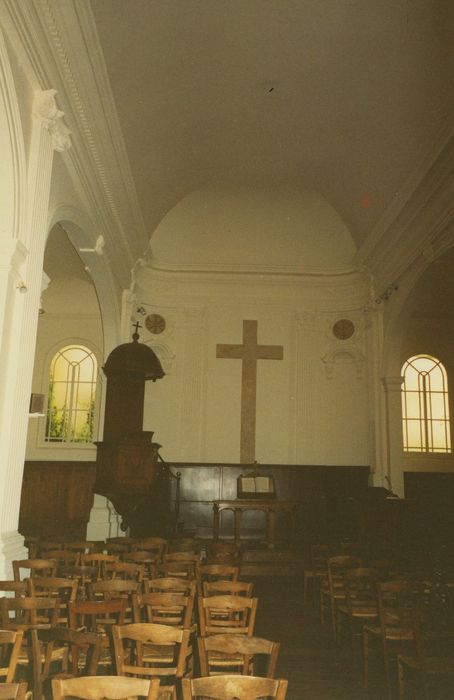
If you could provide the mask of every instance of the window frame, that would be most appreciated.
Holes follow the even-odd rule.
[[[427,353],[420,353],[409,358],[404,362],[401,372],[403,378],[401,394],[403,445],[404,453],[409,454],[452,455],[451,418],[448,374],[444,364],[437,358]],[[435,378],[435,371],[441,374],[441,388],[435,389],[431,388],[431,372]],[[419,435],[418,444],[409,437],[411,424],[417,424]],[[416,388],[407,385],[408,372],[411,368],[416,374]],[[443,445],[441,445],[441,439],[436,436],[434,429],[436,423],[443,425]],[[435,399],[441,400],[442,408],[441,415],[434,418]],[[417,411],[413,406],[414,416],[409,410],[410,401],[411,397],[417,395]],[[418,361],[428,361],[432,363],[432,367],[427,370],[417,367]]]
[[[48,449],[69,450],[92,450],[98,438],[100,419],[100,412],[103,380],[103,376],[101,371],[100,354],[97,348],[90,342],[85,339],[77,338],[69,338],[54,345],[48,352],[42,381],[43,391],[46,397],[45,416],[41,423],[38,440],[41,447]],[[96,365],[95,380],[93,433],[91,441],[49,439],[47,435],[49,404],[49,391],[52,367],[55,359],[59,353],[69,347],[78,347],[83,349],[95,358]]]

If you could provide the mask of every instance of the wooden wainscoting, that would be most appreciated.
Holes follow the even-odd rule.
[[[19,532],[25,536],[41,536],[51,539],[57,535],[84,539],[93,501],[93,490],[96,474],[96,462],[78,462],[31,461],[25,462],[22,489],[19,525]]]

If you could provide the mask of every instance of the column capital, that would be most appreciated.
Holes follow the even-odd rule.
[[[33,106],[33,116],[42,122],[43,126],[47,129],[51,137],[53,148],[60,153],[67,150],[71,147],[70,130],[63,121],[64,112],[59,110],[55,98],[57,92],[55,89],[35,91]]]
[[[382,382],[384,387],[387,392],[397,391],[401,392],[402,384],[405,378],[401,375],[394,376],[382,377]]]

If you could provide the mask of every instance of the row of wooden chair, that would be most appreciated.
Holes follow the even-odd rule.
[[[422,681],[431,675],[454,675],[454,650],[451,645],[451,657],[427,657],[424,652],[424,638],[450,638],[454,641],[454,585],[445,587],[443,597],[444,620],[434,618],[434,610],[428,601],[431,586],[438,586],[438,598],[440,598],[440,584],[414,575],[406,578],[396,565],[392,566],[386,561],[376,561],[365,567],[359,556],[343,554],[331,557],[332,550],[325,545],[317,548],[311,568],[307,570],[305,578],[305,595],[307,600],[309,582],[313,584],[314,590],[317,582],[320,598],[320,618],[323,625],[326,613],[330,612],[331,625],[336,644],[341,643],[343,630],[347,629],[351,646],[355,636],[361,638],[363,659],[363,685],[367,689],[369,676],[369,659],[371,649],[379,649],[382,656],[388,697],[392,698],[392,682],[390,661],[396,658],[398,667],[399,697],[403,700],[406,692],[406,677],[409,671],[419,676]],[[447,624],[448,610],[451,616],[451,630]],[[452,604],[447,603],[451,594]]]

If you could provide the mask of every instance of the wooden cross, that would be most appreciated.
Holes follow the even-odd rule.
[[[241,421],[240,446],[240,463],[252,464],[255,460],[256,412],[257,366],[257,360],[269,359],[274,360],[283,360],[283,346],[261,345],[257,344],[258,322],[250,320],[243,320],[243,345],[227,344],[217,344],[216,357],[224,359],[242,359]]]

